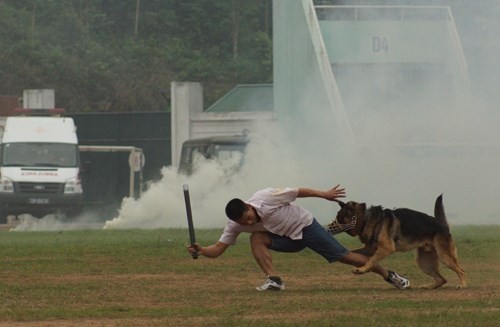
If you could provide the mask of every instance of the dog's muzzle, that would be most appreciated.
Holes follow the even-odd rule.
[[[351,221],[345,224],[341,224],[336,220],[331,223],[327,226],[327,230],[331,235],[337,234],[351,230],[355,228],[357,220],[356,216],[351,217]]]

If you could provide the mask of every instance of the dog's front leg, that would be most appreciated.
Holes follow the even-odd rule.
[[[366,246],[357,249],[351,250],[352,252],[362,254],[365,256],[370,257],[375,253],[377,249],[373,247],[371,247],[367,245],[364,245]]]
[[[395,246],[393,242],[387,238],[384,241],[382,237],[379,241],[377,249],[373,255],[369,257],[364,265],[360,267],[354,268],[352,272],[356,274],[363,274],[372,270],[374,266],[378,264],[378,262],[382,260],[387,256],[394,252],[395,252]]]

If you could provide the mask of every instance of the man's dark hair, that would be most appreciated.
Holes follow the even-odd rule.
[[[225,210],[225,212],[228,218],[236,222],[240,219],[247,208],[245,202],[238,198],[234,198],[227,203]]]

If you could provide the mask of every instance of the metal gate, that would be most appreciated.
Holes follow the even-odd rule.
[[[117,146],[136,147],[142,149],[145,159],[145,164],[142,171],[142,177],[144,182],[156,180],[161,177],[160,171],[162,167],[171,165],[170,112],[134,112],[132,113],[73,113],[69,114],[75,121],[80,146]],[[85,207],[109,211],[116,211],[119,207],[123,198],[128,197],[131,192],[129,158],[129,152],[103,152],[81,151],[81,157],[82,167],[86,168],[82,175],[82,186],[84,191],[83,202]],[[137,181],[134,186],[134,193],[137,193],[141,185]],[[135,181],[141,180],[140,174],[136,171]]]

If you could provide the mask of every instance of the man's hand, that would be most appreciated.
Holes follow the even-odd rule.
[[[336,201],[336,199],[340,198],[344,198],[346,194],[345,188],[341,188],[340,185],[336,185],[335,187],[325,192],[325,196],[324,198],[331,201]]]
[[[187,245],[187,249],[190,254],[192,255],[195,251],[199,254],[201,254],[202,247],[199,243],[195,243],[192,245]]]
[[[223,254],[225,251],[230,245],[219,241],[214,244],[208,246],[202,247],[199,243],[195,243],[191,246],[190,244],[186,246],[189,253],[191,254],[196,250],[200,256],[201,255],[211,258],[215,258]]]

